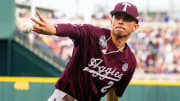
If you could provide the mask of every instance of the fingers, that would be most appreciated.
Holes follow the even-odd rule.
[[[41,26],[45,26],[46,21],[43,19],[43,17],[40,15],[39,11],[36,11],[36,13],[39,19],[39,20],[36,20],[37,19],[31,18],[32,21]],[[40,21],[39,21],[40,20]]]
[[[33,25],[33,30],[31,30],[39,33],[44,32],[44,28],[38,25]]]
[[[37,24],[35,25],[33,25],[33,27],[32,31],[39,33],[46,34],[46,30],[47,24],[46,22],[42,17],[39,12],[40,11],[36,11],[37,17],[38,15],[39,20],[37,20],[33,18],[30,19],[35,23]]]
[[[40,32],[42,31],[38,30],[33,29],[32,31],[38,33],[42,33]]]
[[[40,20],[40,21],[45,22],[45,21],[41,15],[40,15],[39,11],[36,11],[36,13],[38,17]]]
[[[32,21],[37,24],[41,26],[45,26],[45,24],[44,23],[33,18],[31,18]]]

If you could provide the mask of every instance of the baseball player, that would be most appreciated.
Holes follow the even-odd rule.
[[[133,32],[139,28],[138,19],[139,15],[136,6],[128,2],[122,2],[117,4],[111,12],[111,30],[109,29],[97,27],[89,24],[80,25],[76,24],[58,24],[54,26],[51,25],[47,22],[41,16],[38,11],[37,14],[40,20],[33,19],[31,20],[37,24],[33,26],[33,31],[39,33],[48,35],[67,36],[71,38],[74,43],[74,47],[72,57],[68,63],[64,71],[59,79],[56,84],[56,88],[54,92],[48,101],[100,101],[100,98],[106,95],[106,101],[118,101],[118,97],[121,97],[131,79],[136,67],[136,60],[134,55],[131,51],[129,47],[126,43],[132,32]]]

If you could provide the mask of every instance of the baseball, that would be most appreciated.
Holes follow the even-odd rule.
[[[32,31],[32,24],[29,22],[25,22],[22,27],[22,30],[23,32],[28,34],[29,33]]]

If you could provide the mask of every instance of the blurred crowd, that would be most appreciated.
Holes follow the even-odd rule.
[[[157,15],[152,16],[144,15],[139,18],[141,18],[140,22],[140,26],[139,30],[132,34],[131,38],[128,42],[129,45],[132,49],[136,56],[138,64],[136,71],[138,73],[165,73],[169,74],[173,73],[180,73],[180,18],[178,17],[174,18],[167,15],[166,14],[162,15],[157,14]],[[42,47],[45,47],[53,50],[53,51],[57,56],[61,56],[64,60],[69,60],[71,57],[73,49],[73,42],[67,37],[45,36],[47,35],[38,35],[35,33],[31,32],[30,31],[28,35],[30,44],[33,48],[33,44],[34,40],[38,41],[42,43]],[[75,16],[68,19],[66,15],[58,16],[57,16],[53,13],[43,17],[47,18],[45,19],[51,23],[51,24],[55,24],[65,22],[75,23],[82,24],[86,22],[83,17],[79,16]],[[96,26],[107,27],[105,28],[110,28],[109,14],[103,13],[96,13],[92,15],[90,23]],[[30,17],[25,14],[20,13],[16,18],[17,23],[17,27],[21,30],[25,32],[28,32],[28,28],[34,24],[30,21]]]
[[[180,71],[180,29],[178,24],[174,26],[168,23],[164,23],[163,22],[159,23],[156,23],[150,24],[143,28],[142,28],[134,34],[129,43],[136,55],[136,57],[138,61],[138,66],[137,70],[138,72],[157,73],[169,73],[167,74],[174,73],[179,73]]]

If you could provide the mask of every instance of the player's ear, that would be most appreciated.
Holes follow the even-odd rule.
[[[139,24],[135,24],[133,28],[133,31],[135,31],[139,28]]]

